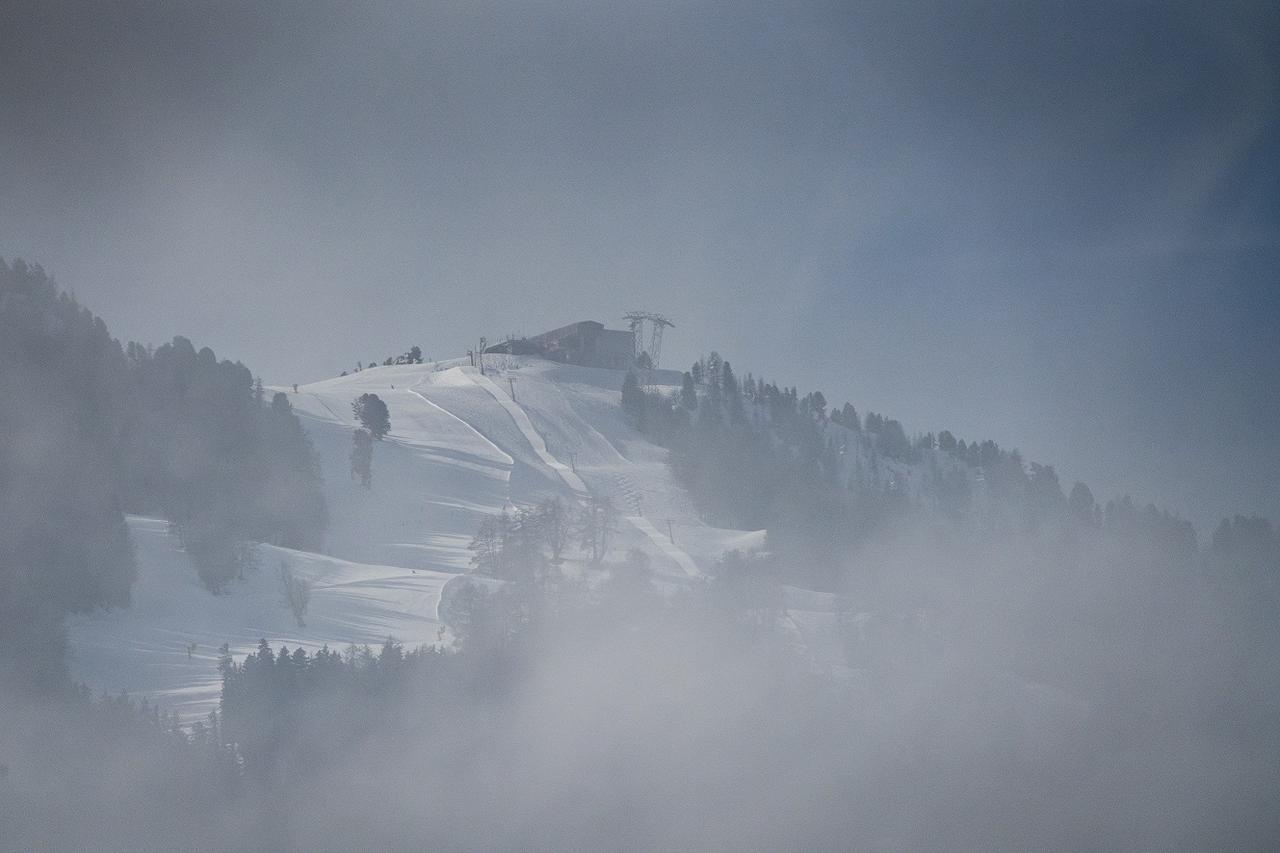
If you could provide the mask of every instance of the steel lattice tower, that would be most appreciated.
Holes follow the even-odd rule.
[[[666,317],[658,313],[642,311],[632,311],[625,314],[623,319],[627,321],[634,337],[634,354],[637,359],[643,353],[648,355],[651,366],[656,369],[659,365],[663,332],[666,327],[674,327],[673,323]],[[648,334],[646,342],[646,326]]]

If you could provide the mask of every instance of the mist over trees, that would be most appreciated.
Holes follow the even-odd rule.
[[[0,259],[0,681],[57,685],[64,677],[61,618],[69,612],[127,604],[135,570],[123,514],[127,501],[118,464],[125,424],[121,403],[130,391],[126,359],[101,320],[58,291],[42,270],[16,259],[11,266]]]
[[[366,429],[361,428],[353,431],[352,438],[352,448],[350,453],[351,475],[353,479],[357,479],[365,489],[370,489],[372,485],[373,438],[370,432]]]
[[[326,523],[314,454],[286,395],[267,393],[246,368],[178,337],[156,349],[113,342],[104,324],[25,263],[0,268],[0,848],[138,851],[704,849],[1273,849],[1280,834],[1277,708],[1280,704],[1280,536],[1266,518],[1226,518],[1203,549],[1187,521],[1126,497],[1101,503],[1084,483],[1066,488],[1055,469],[988,441],[961,440],[948,431],[910,435],[895,419],[741,374],[719,355],[697,363],[667,392],[624,378],[621,416],[668,451],[668,465],[709,523],[768,531],[762,551],[725,553],[702,578],[674,583],[629,543],[616,506],[600,495],[569,503],[555,496],[484,519],[471,542],[473,575],[459,575],[440,596],[440,645],[303,649],[269,637],[238,661],[225,647],[209,671],[222,684],[219,710],[185,726],[140,699],[92,696],[68,683],[60,638],[63,617],[78,610],[126,604],[134,572],[124,512],[167,517],[212,590],[226,589],[245,566],[245,541],[315,548]],[[351,443],[351,475],[368,487],[376,426],[390,415],[369,401]],[[310,588],[282,564],[274,604],[305,623]]]
[[[243,659],[221,653],[222,706],[206,720],[187,729],[129,700],[78,701],[54,728],[9,714],[4,723],[28,722],[22,744],[0,726],[0,743],[22,785],[0,783],[0,806],[10,806],[7,838],[29,845],[50,806],[28,793],[69,774],[82,807],[55,824],[60,845],[139,850],[420,849],[947,849],[951,850],[1269,848],[1280,830],[1269,804],[1280,776],[1268,708],[1277,695],[1275,612],[1238,610],[1242,583],[1208,563],[1184,562],[1148,527],[1091,539],[1069,554],[1060,540],[1016,531],[981,541],[910,523],[878,534],[863,570],[885,572],[881,589],[844,603],[837,624],[847,663],[843,674],[816,670],[787,628],[787,588],[767,559],[731,551],[702,583],[674,596],[658,592],[645,557],[634,552],[602,564],[602,582],[580,583],[558,573],[510,571],[499,585],[466,588],[449,623],[457,641],[452,648],[406,649],[398,642],[311,651],[263,642]],[[1214,548],[1223,565],[1247,566],[1274,545],[1274,533],[1256,519],[1234,520]],[[93,784],[95,763],[129,765],[147,796],[122,799]],[[35,748],[31,733],[76,745]],[[115,816],[106,835],[94,821],[109,809]]]
[[[709,523],[739,529],[767,529],[769,553],[783,576],[802,586],[832,591],[845,590],[847,559],[884,526],[907,519],[947,518],[980,538],[1015,532],[1061,531],[1073,523],[1118,532],[1137,530],[1167,542],[1178,553],[1194,554],[1198,547],[1191,524],[1153,506],[1138,509],[1127,496],[1100,506],[1085,483],[1075,483],[1068,498],[1053,466],[1024,461],[1019,451],[1003,449],[992,440],[965,442],[946,430],[908,436],[901,422],[870,410],[862,419],[850,402],[830,409],[822,391],[805,393],[748,375],[739,382],[731,364],[715,352],[683,374],[680,391],[668,393],[642,387],[633,373],[625,376],[622,387],[622,410],[630,424],[654,442],[669,448],[669,465],[677,480],[688,489],[703,518]]]
[[[220,591],[245,568],[248,540],[298,547],[317,546],[328,521],[313,449],[285,395],[276,393],[269,402],[245,366],[224,360],[180,337],[155,349],[132,343],[122,348],[99,319],[57,288],[41,269],[18,260],[0,265],[0,518],[0,664],[21,680],[57,685],[62,682],[61,619],[70,612],[127,604],[135,570],[123,513],[156,514],[169,520],[211,591]],[[41,659],[14,651],[34,647],[43,650]]]
[[[251,540],[310,550],[319,546],[327,520],[317,461],[309,441],[285,394],[275,392],[269,401],[244,365],[218,359],[208,347],[197,351],[189,340],[180,337],[153,350],[131,343],[125,351],[133,388],[123,433],[133,439],[127,446],[123,473],[131,512],[159,514],[170,520],[200,570],[202,581],[217,593],[244,570],[248,561],[244,543]]]
[[[305,617],[310,601],[311,583],[308,579],[295,575],[289,567],[287,563],[282,561],[279,570],[279,578],[281,593],[293,616],[295,623],[298,627],[305,627]]]

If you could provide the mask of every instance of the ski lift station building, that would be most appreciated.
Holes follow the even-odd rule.
[[[532,337],[508,340],[486,348],[485,353],[504,353],[518,355],[533,355],[570,364],[615,369],[629,369],[635,362],[635,334],[630,330],[607,330],[602,323],[585,319]]]

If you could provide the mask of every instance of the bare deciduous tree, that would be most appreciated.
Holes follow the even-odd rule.
[[[309,604],[311,585],[309,579],[296,577],[286,562],[282,561],[279,574],[282,592],[299,627],[305,627],[304,618]]]
[[[593,564],[598,564],[606,555],[611,537],[616,530],[617,511],[611,499],[607,497],[592,496],[585,503],[579,515],[577,529],[583,548],[589,553]]]

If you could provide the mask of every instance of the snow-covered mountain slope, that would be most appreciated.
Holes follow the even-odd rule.
[[[612,547],[617,557],[634,547],[650,555],[653,572],[668,585],[702,575],[728,548],[751,549],[763,546],[763,531],[720,530],[703,525],[665,465],[665,451],[647,442],[624,422],[619,405],[623,372],[566,365],[529,358],[498,357],[484,375],[464,361],[379,367],[285,391],[317,448],[331,519],[323,555],[259,545],[255,550],[257,566],[223,596],[212,596],[200,586],[194,569],[162,520],[130,518],[139,569],[132,608],[78,616],[69,624],[73,675],[95,689],[143,695],[188,717],[207,712],[218,700],[217,648],[227,642],[236,656],[252,651],[259,639],[309,648],[381,642],[390,635],[410,646],[435,642],[442,626],[436,611],[447,582],[470,569],[469,545],[483,518],[555,495],[573,507],[590,495],[611,497],[622,516]],[[386,439],[375,443],[372,488],[366,489],[350,477],[354,399],[365,393],[375,393],[388,405],[392,428]],[[297,628],[280,588],[280,564],[315,585],[304,628]],[[671,381],[674,374],[655,372],[653,381]]]
[[[728,548],[762,545],[762,534],[709,529],[697,519],[686,494],[673,480],[665,464],[665,451],[647,442],[626,424],[618,407],[623,372],[563,365],[536,359],[507,359],[482,376],[476,368],[456,362],[371,368],[360,373],[303,386],[290,398],[319,449],[332,516],[327,551],[341,558],[449,571],[465,571],[471,556],[467,546],[485,514],[530,505],[552,494],[571,504],[590,494],[610,497],[627,520],[614,544],[618,549],[641,548],[651,555],[656,572],[678,578],[696,574]],[[362,393],[375,393],[388,404],[393,425],[388,438],[375,446],[372,489],[366,490],[349,477],[351,434],[357,426],[350,403]]]
[[[194,567],[163,520],[130,516],[128,524],[137,555],[138,571],[131,607],[72,617],[69,624],[72,676],[97,690],[146,696],[184,717],[201,716],[217,705],[220,686],[216,663],[220,646],[225,643],[237,657],[253,650],[260,638],[314,651],[322,645],[381,644],[390,634],[410,646],[436,642],[441,626],[436,613],[442,590],[452,574],[392,566],[362,564],[320,555],[263,545],[255,547],[256,569],[246,570],[243,581],[230,585],[225,595],[213,596],[201,586]],[[304,627],[298,627],[280,589],[281,565],[313,585]]]

